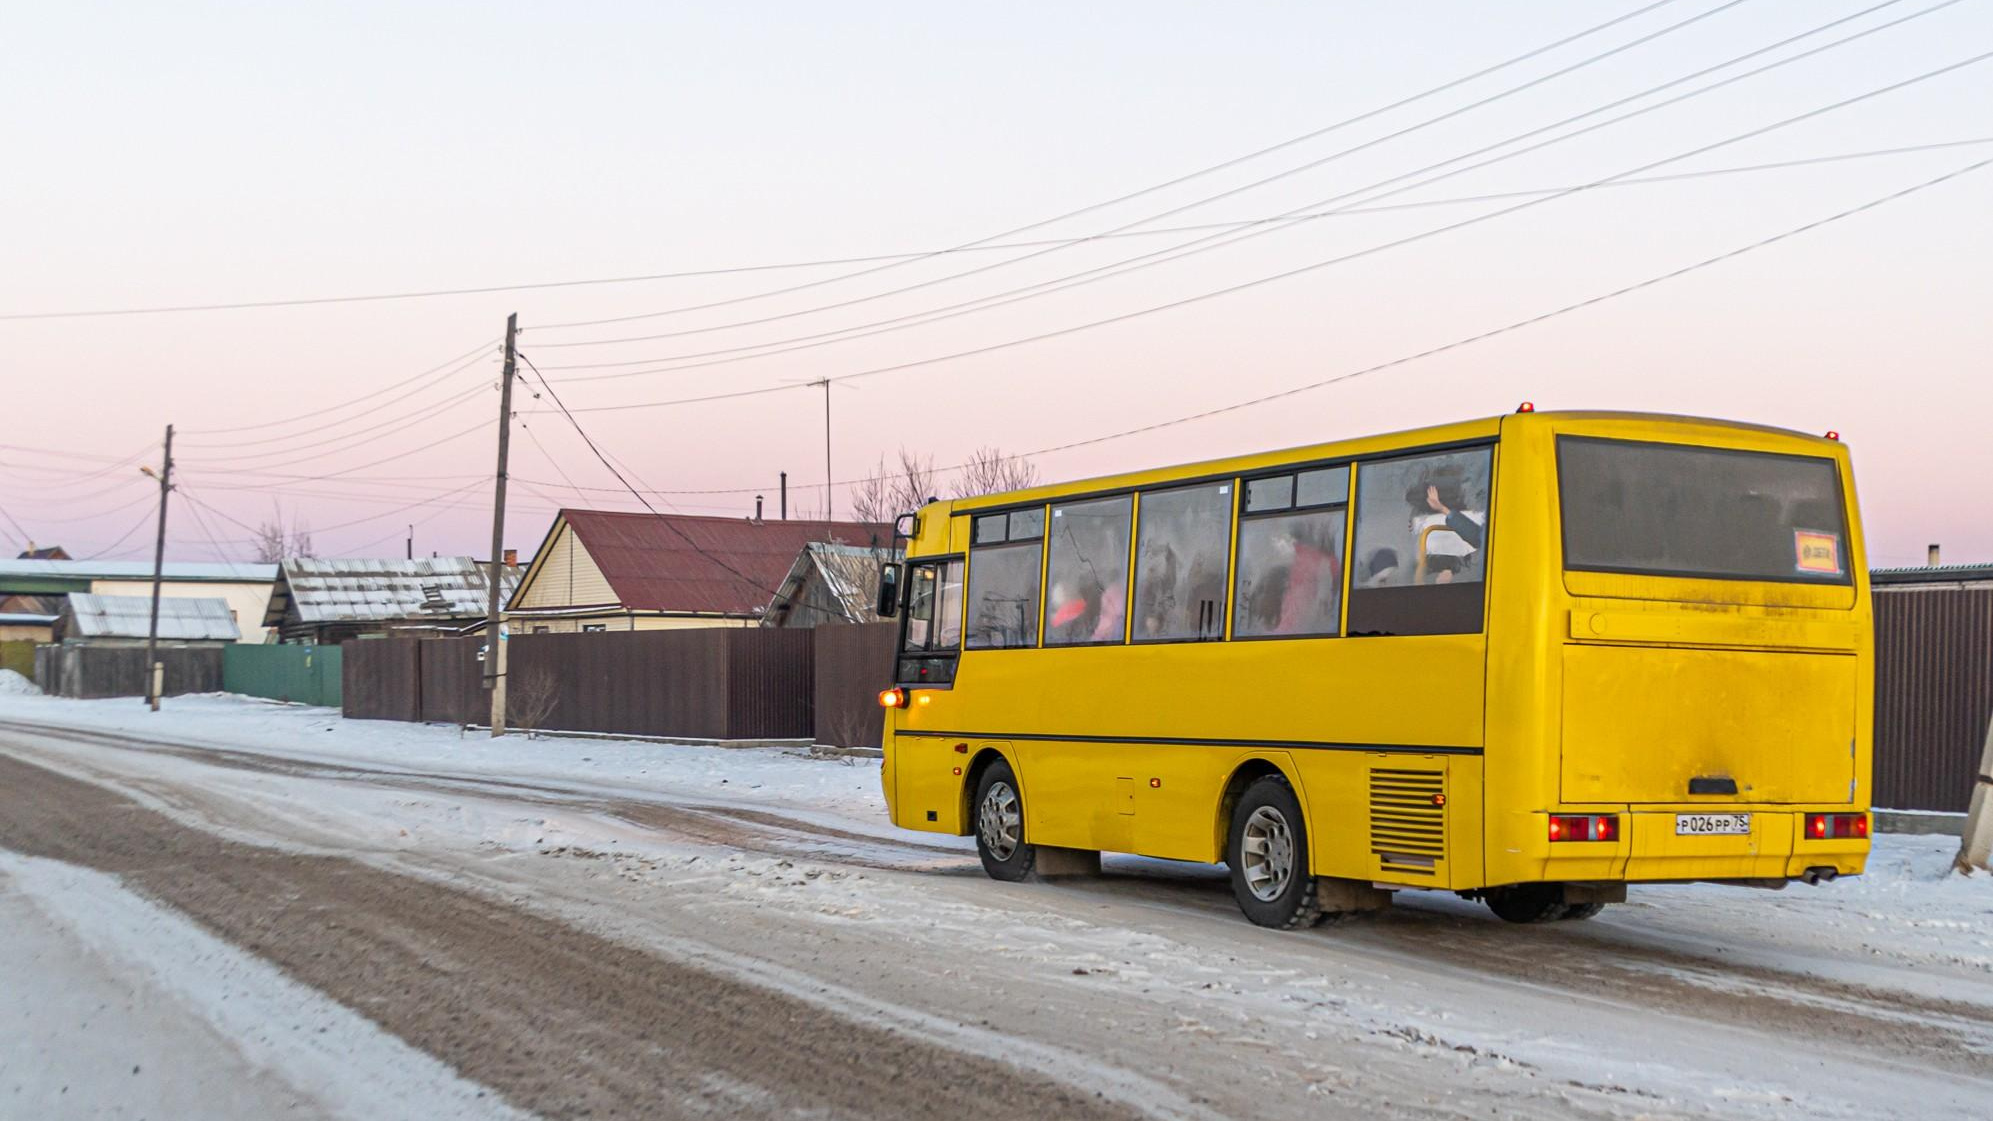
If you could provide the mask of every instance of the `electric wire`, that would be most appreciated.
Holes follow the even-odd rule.
[[[1210,291],[1083,323],[951,353],[836,375],[827,375],[814,384],[836,384],[993,353],[1153,315],[1266,285],[1446,233],[1554,201],[1565,196],[1748,140],[1986,61],[1993,53],[1986,52],[1811,110],[1563,191],[1367,248]],[[660,408],[765,395],[802,388],[794,383],[658,401],[635,402],[579,408],[576,412],[602,412]]]
[[[1751,0],[1728,0],[1720,5],[1663,28],[1532,79],[1295,167],[1112,227],[1108,233],[1123,232],[1257,188],[1379,146],[1464,115],[1545,84],[1695,24]],[[617,338],[534,343],[543,348],[605,345],[673,338],[762,325],[878,301],[1008,267],[1064,250],[1066,246],[1051,246],[1005,261],[994,262],[887,290],[790,311],[683,330]],[[1882,0],[1882,7],[1903,0]]]
[[[486,356],[481,348],[466,359],[450,366],[410,391],[355,414],[335,421],[326,421],[315,426],[312,431],[318,433],[329,431],[376,414],[394,405],[420,395],[448,381]],[[249,447],[294,440],[299,433],[287,433],[249,440],[206,443],[196,440],[188,441],[186,446],[199,450]]]
[[[566,381],[605,380],[705,368],[785,354],[910,329],[1010,305],[1156,267],[1288,229],[1302,222],[1349,213],[1359,208],[1598,131],[1840,47],[1961,2],[1950,0],[1723,80],[1544,141],[1415,182],[1402,182],[1637,101],[1820,33],[1902,0],[1885,2],[1546,125],[1526,130],[1469,152],[1316,201],[1234,231],[1221,231],[1110,263],[998,293],[891,318],[788,339],[709,351],[608,362],[547,367],[553,369],[607,369],[667,362],[678,363],[664,368],[562,378]],[[1347,206],[1310,215],[1314,207],[1329,206],[1396,184],[1403,185]],[[1579,188],[1566,187],[1543,192],[1542,201],[1552,201]],[[685,361],[720,355],[739,355],[716,361]]]
[[[538,325],[535,331],[589,327],[644,320],[746,303],[843,282],[895,268],[944,253],[964,250],[1052,225],[1153,194],[1329,134],[1438,95],[1576,42],[1662,7],[1672,0],[1660,0],[1508,59],[1393,102],[1238,157],[1096,203],[953,246],[948,249],[814,281],[736,297],[630,315]]]
[[[208,429],[189,429],[183,434],[191,436],[214,435],[257,430],[284,425],[303,420],[317,420],[329,413],[335,412],[430,376],[465,359],[474,357],[496,342],[495,338],[489,339],[468,351],[419,373],[333,406],[324,407],[281,419],[251,424]]]
[[[153,519],[154,515],[149,512],[144,514],[123,533],[108,545],[82,558],[84,560],[94,560],[103,558],[117,549],[136,532]]]

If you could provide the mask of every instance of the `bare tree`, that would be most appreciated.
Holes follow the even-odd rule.
[[[302,518],[294,518],[287,528],[281,506],[273,504],[271,517],[259,523],[255,531],[253,542],[257,562],[268,564],[280,563],[287,559],[313,556],[313,545],[310,530]]]
[[[958,473],[955,487],[956,497],[970,497],[1030,487],[1038,481],[1037,467],[1023,455],[1009,456],[991,445],[975,449]]]
[[[936,493],[936,472],[931,457],[923,457],[903,447],[899,449],[897,464],[890,469],[883,454],[879,459],[873,475],[854,486],[850,505],[857,521],[869,523],[890,523],[901,513],[916,510]]]

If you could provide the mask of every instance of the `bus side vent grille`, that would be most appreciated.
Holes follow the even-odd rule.
[[[1445,777],[1443,771],[1383,768],[1370,769],[1371,848],[1385,871],[1431,876],[1445,855]]]

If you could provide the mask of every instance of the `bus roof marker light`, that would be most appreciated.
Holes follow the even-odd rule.
[[[1830,440],[1838,442],[1840,439],[1840,433],[1836,430],[1830,430],[1825,433],[1825,437]]]
[[[1534,413],[1535,409],[1533,402],[1527,401],[1522,401],[1515,412],[1522,414]]]

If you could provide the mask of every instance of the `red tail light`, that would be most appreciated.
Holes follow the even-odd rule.
[[[1586,842],[1608,842],[1617,840],[1617,815],[1552,815],[1548,820],[1548,839],[1553,842],[1577,841]]]
[[[1869,835],[1870,826],[1868,814],[1808,814],[1805,820],[1805,829],[1807,837],[1814,840],[1831,839],[1866,839]]]

